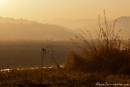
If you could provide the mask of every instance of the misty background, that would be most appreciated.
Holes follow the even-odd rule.
[[[26,19],[22,19],[6,18],[0,17],[0,40],[69,40],[69,38],[75,38],[75,34],[76,36],[79,32],[80,33],[79,29],[85,30],[86,29],[91,32],[92,35],[95,35],[95,30],[98,29],[98,19],[82,19],[76,20],[60,19],[49,21],[38,22],[36,21],[31,21]],[[129,37],[130,29],[129,31],[130,23],[130,17],[124,16],[120,17],[118,17],[116,22],[115,29],[116,32],[121,29],[120,36],[121,34],[124,39],[128,39],[130,36]],[[115,20],[109,19],[108,20],[109,25],[113,24]],[[100,19],[101,23],[104,22],[103,18]]]

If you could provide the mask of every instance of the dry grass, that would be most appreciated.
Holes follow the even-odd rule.
[[[77,43],[77,41],[73,39],[71,39],[74,45],[75,45],[83,52],[81,53],[74,51],[73,51],[70,53],[68,58],[67,61],[68,61],[69,59],[70,63],[67,62],[67,66],[71,65],[72,68],[76,70],[78,69],[78,70],[90,72],[102,72],[106,73],[111,74],[117,73],[128,74],[129,71],[130,73],[130,48],[129,41],[125,41],[119,36],[120,30],[117,32],[116,33],[114,27],[115,29],[116,19],[112,25],[108,25],[106,18],[105,11],[104,12],[104,24],[100,23],[100,17],[99,15],[98,24],[99,28],[100,29],[96,30],[96,37],[93,37],[89,31],[88,30],[82,31],[84,30],[80,30],[82,34],[79,34],[78,37],[81,42],[82,43]]]
[[[93,73],[79,72],[71,71],[71,73],[68,73],[68,69],[64,68],[62,68],[62,70],[66,75],[68,78],[70,74],[70,76],[69,80],[71,81],[74,86],[75,87],[86,87],[91,85],[92,87],[96,87],[96,83],[98,82],[103,83],[109,82],[110,83],[123,83],[121,84],[125,83],[130,84],[130,80],[129,75],[107,75],[104,73]],[[0,79],[0,86],[6,87],[10,87],[10,86],[14,87],[18,87],[18,84],[20,84],[24,85],[28,87],[30,85],[40,84],[41,83],[40,68],[39,69],[29,70],[31,69],[21,70],[13,70],[6,75],[10,76],[8,78],[1,74]],[[43,77],[43,81],[42,83],[46,85],[50,85],[49,87],[53,86],[56,87],[72,87],[66,80],[65,78],[60,71],[56,68],[51,68],[53,69],[43,69],[43,73],[42,71]],[[4,86],[5,84],[9,86]]]

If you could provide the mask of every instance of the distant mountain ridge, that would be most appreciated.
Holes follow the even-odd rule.
[[[115,29],[119,30],[120,29],[121,29],[121,33],[123,37],[130,38],[130,16],[124,16],[117,18],[116,25],[115,24]]]
[[[11,39],[32,39],[36,40],[34,39],[41,40],[60,40],[67,39],[73,37],[73,33],[71,32],[70,31],[67,27],[64,27],[59,25],[49,24],[45,24],[39,23],[35,21],[31,21],[24,19],[18,19],[8,18],[4,18],[0,17],[0,39],[8,39],[6,40]]]
[[[0,16],[0,23],[12,23],[16,24],[23,23],[24,24],[37,23],[36,21],[32,21],[25,19],[22,18],[20,19],[8,18],[9,17],[4,18]]]
[[[115,33],[117,33],[121,28],[121,32],[118,33],[124,38],[130,38],[130,16],[121,16],[123,17],[119,17],[116,19],[115,28]],[[91,34],[96,34],[94,33],[96,28],[97,30],[99,28],[98,24],[93,24],[95,25],[91,25],[80,27],[80,29],[84,29],[82,30],[86,29],[90,31],[90,32],[94,32]],[[112,21],[107,20],[107,21],[109,25],[109,26],[114,23],[115,20],[110,20]],[[101,22],[102,24],[103,27],[104,22]]]
[[[41,21],[41,23],[45,23],[56,24],[69,27],[71,29],[77,29],[81,27],[86,26],[97,24],[98,19],[79,19],[75,20],[69,19],[65,19],[61,18],[61,19],[47,20]],[[102,21],[105,19],[101,18],[101,22]],[[109,21],[113,19],[108,19]]]
[[[70,20],[62,19],[61,21],[59,18],[59,23],[57,19],[57,24],[52,23],[47,23],[47,22],[43,24],[44,23],[39,23],[35,21],[31,21],[24,19],[5,18],[0,17],[0,39],[33,39],[42,40],[40,39],[49,40],[60,40],[67,39],[68,41],[68,38],[73,38],[75,34],[79,33],[78,29],[86,29],[93,33],[91,34],[94,35],[95,35],[95,29],[98,29],[98,24],[97,26],[98,19],[88,19]],[[118,17],[116,22],[115,29],[116,33],[119,29],[123,30],[119,33],[124,37],[127,38],[130,38],[130,16],[121,16],[123,17]],[[112,20],[108,19],[108,24],[110,25],[114,23],[114,20]],[[103,23],[103,18],[101,18],[101,22]],[[76,30],[70,30],[74,28],[74,29]],[[63,25],[61,24],[66,23]],[[69,28],[72,27],[74,27],[73,28]]]

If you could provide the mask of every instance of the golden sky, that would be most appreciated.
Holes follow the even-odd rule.
[[[108,19],[109,18],[114,19],[121,16],[130,16],[130,0],[0,0],[0,16],[5,17],[21,18],[32,20],[40,21],[43,20],[48,20],[62,18],[73,19],[94,18],[98,18],[96,17],[100,14],[103,15],[103,11],[105,8]]]

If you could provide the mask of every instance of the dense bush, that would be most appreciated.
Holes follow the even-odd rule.
[[[81,42],[77,42],[77,40],[71,39],[73,43],[74,44],[83,52],[76,51],[72,51],[69,55],[67,59],[67,63],[66,66],[70,67],[75,70],[87,71],[96,72],[116,73],[124,73],[130,71],[130,44],[129,40],[127,41],[121,40],[123,39],[119,36],[120,30],[117,32],[115,32],[115,27],[116,19],[112,25],[109,25],[107,22],[105,12],[104,13],[104,24],[100,23],[100,17],[99,15],[98,24],[99,28],[100,29],[96,30],[96,36],[92,36],[92,34],[87,30],[84,31],[80,30],[82,34],[77,35],[80,41]]]

